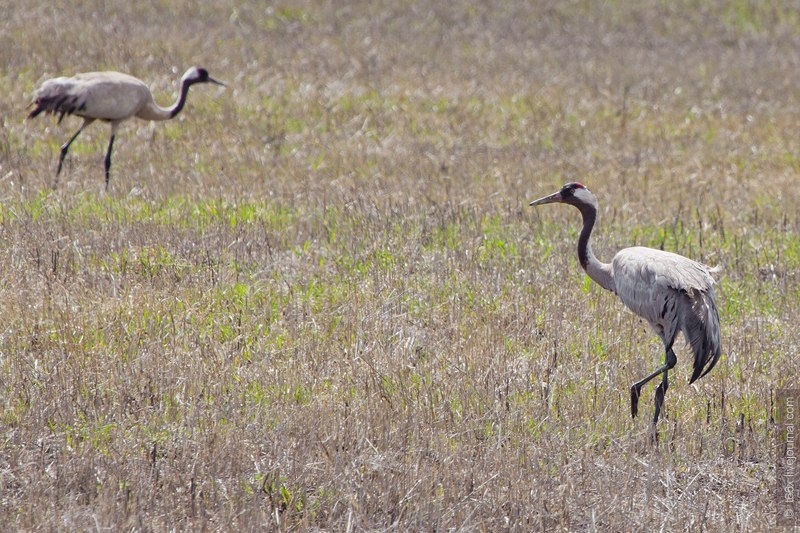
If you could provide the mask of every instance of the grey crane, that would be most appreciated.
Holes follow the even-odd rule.
[[[61,147],[59,163],[56,176],[60,174],[64,160],[71,144],[85,128],[96,120],[101,120],[111,124],[111,134],[105,160],[105,182],[107,190],[109,184],[112,148],[117,130],[121,122],[133,117],[154,121],[168,120],[174,117],[183,109],[190,86],[197,83],[212,83],[225,86],[223,83],[211,77],[206,69],[199,67],[190,67],[181,78],[181,88],[178,100],[170,107],[164,108],[156,104],[148,87],[140,80],[127,74],[112,71],[81,73],[71,77],[59,77],[47,80],[35,91],[33,103],[35,107],[27,117],[32,119],[43,112],[59,115],[58,124],[68,114],[75,115],[83,118],[83,123],[74,135]]]
[[[694,355],[694,368],[689,384],[711,371],[717,363],[721,353],[719,317],[713,289],[715,269],[677,254],[645,247],[631,247],[620,250],[609,264],[599,261],[593,253],[589,240],[597,217],[598,203],[596,197],[583,184],[572,182],[563,186],[558,192],[531,202],[530,207],[552,203],[565,203],[575,207],[582,213],[583,223],[577,246],[579,262],[590,278],[605,289],[615,293],[630,310],[646,320],[663,342],[666,352],[665,364],[631,386],[631,415],[636,418],[641,387],[661,373],[662,380],[655,393],[655,413],[653,419],[653,436],[668,386],[668,372],[678,361],[672,347],[678,332],[682,332]]]

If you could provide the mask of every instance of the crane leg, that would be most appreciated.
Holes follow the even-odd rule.
[[[666,350],[666,359],[665,364],[652,373],[645,377],[631,386],[631,415],[635,418],[638,412],[638,402],[642,387],[647,383],[660,374],[663,375],[662,382],[656,393],[656,413],[654,421],[654,426],[659,413],[668,384],[667,377],[667,372],[674,367],[677,362],[677,358],[671,347]],[[660,402],[659,399],[659,391],[660,393]]]
[[[109,143],[105,160],[105,184],[106,190],[108,190],[110,177],[111,158],[112,150],[115,138],[115,134],[112,134]]]
[[[653,420],[653,427],[655,427],[659,417],[660,412],[668,387],[668,370],[674,367],[677,361],[677,358],[671,348],[667,353],[667,357],[666,366],[668,367],[663,373],[662,381],[656,390],[655,397],[655,412]]]
[[[70,139],[61,147],[60,152],[60,157],[56,175],[58,177],[62,169],[63,162],[67,154],[68,150],[70,146],[87,125],[94,121],[92,120],[85,119],[82,125]]]

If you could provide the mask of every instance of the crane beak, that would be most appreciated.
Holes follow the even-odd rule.
[[[535,206],[552,203],[558,203],[562,201],[562,197],[560,191],[555,193],[548,196],[543,197],[534,201],[530,202],[529,206]]]
[[[220,81],[213,78],[209,77],[207,81],[224,87],[226,86],[226,84]]]

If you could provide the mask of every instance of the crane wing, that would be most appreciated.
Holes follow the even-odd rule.
[[[612,268],[618,288],[620,282],[634,286],[644,284],[661,288],[669,288],[681,291],[689,292],[697,290],[705,291],[712,287],[715,281],[712,275],[716,270],[680,255],[660,250],[643,247],[632,247],[624,249],[617,253],[612,262]]]
[[[145,84],[136,78],[122,73],[114,72],[92,72],[78,74],[72,77],[59,77],[45,81],[34,93],[35,108],[28,117],[33,118],[42,112],[60,114],[59,123],[67,113],[87,118],[106,120],[120,120],[132,116],[151,98],[149,90]]]
[[[682,331],[694,354],[694,372],[689,382],[694,381],[712,369],[721,355],[719,317],[714,298],[713,285],[715,281],[712,275],[715,270],[703,264],[673,253],[641,247],[623,249],[613,258],[612,271],[616,292],[624,304],[637,314],[648,321],[669,347],[678,330]]]

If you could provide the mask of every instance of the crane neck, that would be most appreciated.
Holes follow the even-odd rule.
[[[189,88],[194,82],[191,80],[182,80],[180,93],[178,99],[172,106],[165,108],[160,106],[151,99],[147,105],[136,115],[140,118],[147,120],[159,121],[172,119],[181,112],[186,102]]]
[[[597,210],[596,206],[585,204],[581,204],[576,206],[580,210],[583,217],[583,227],[579,237],[577,250],[580,264],[590,278],[608,291],[615,292],[615,286],[611,271],[611,265],[600,261],[593,253],[590,242],[589,242],[597,216]]]
[[[169,108],[170,118],[174,118],[183,108],[185,104],[187,97],[189,89],[193,82],[189,80],[182,80],[180,94],[178,99],[173,106]]]

